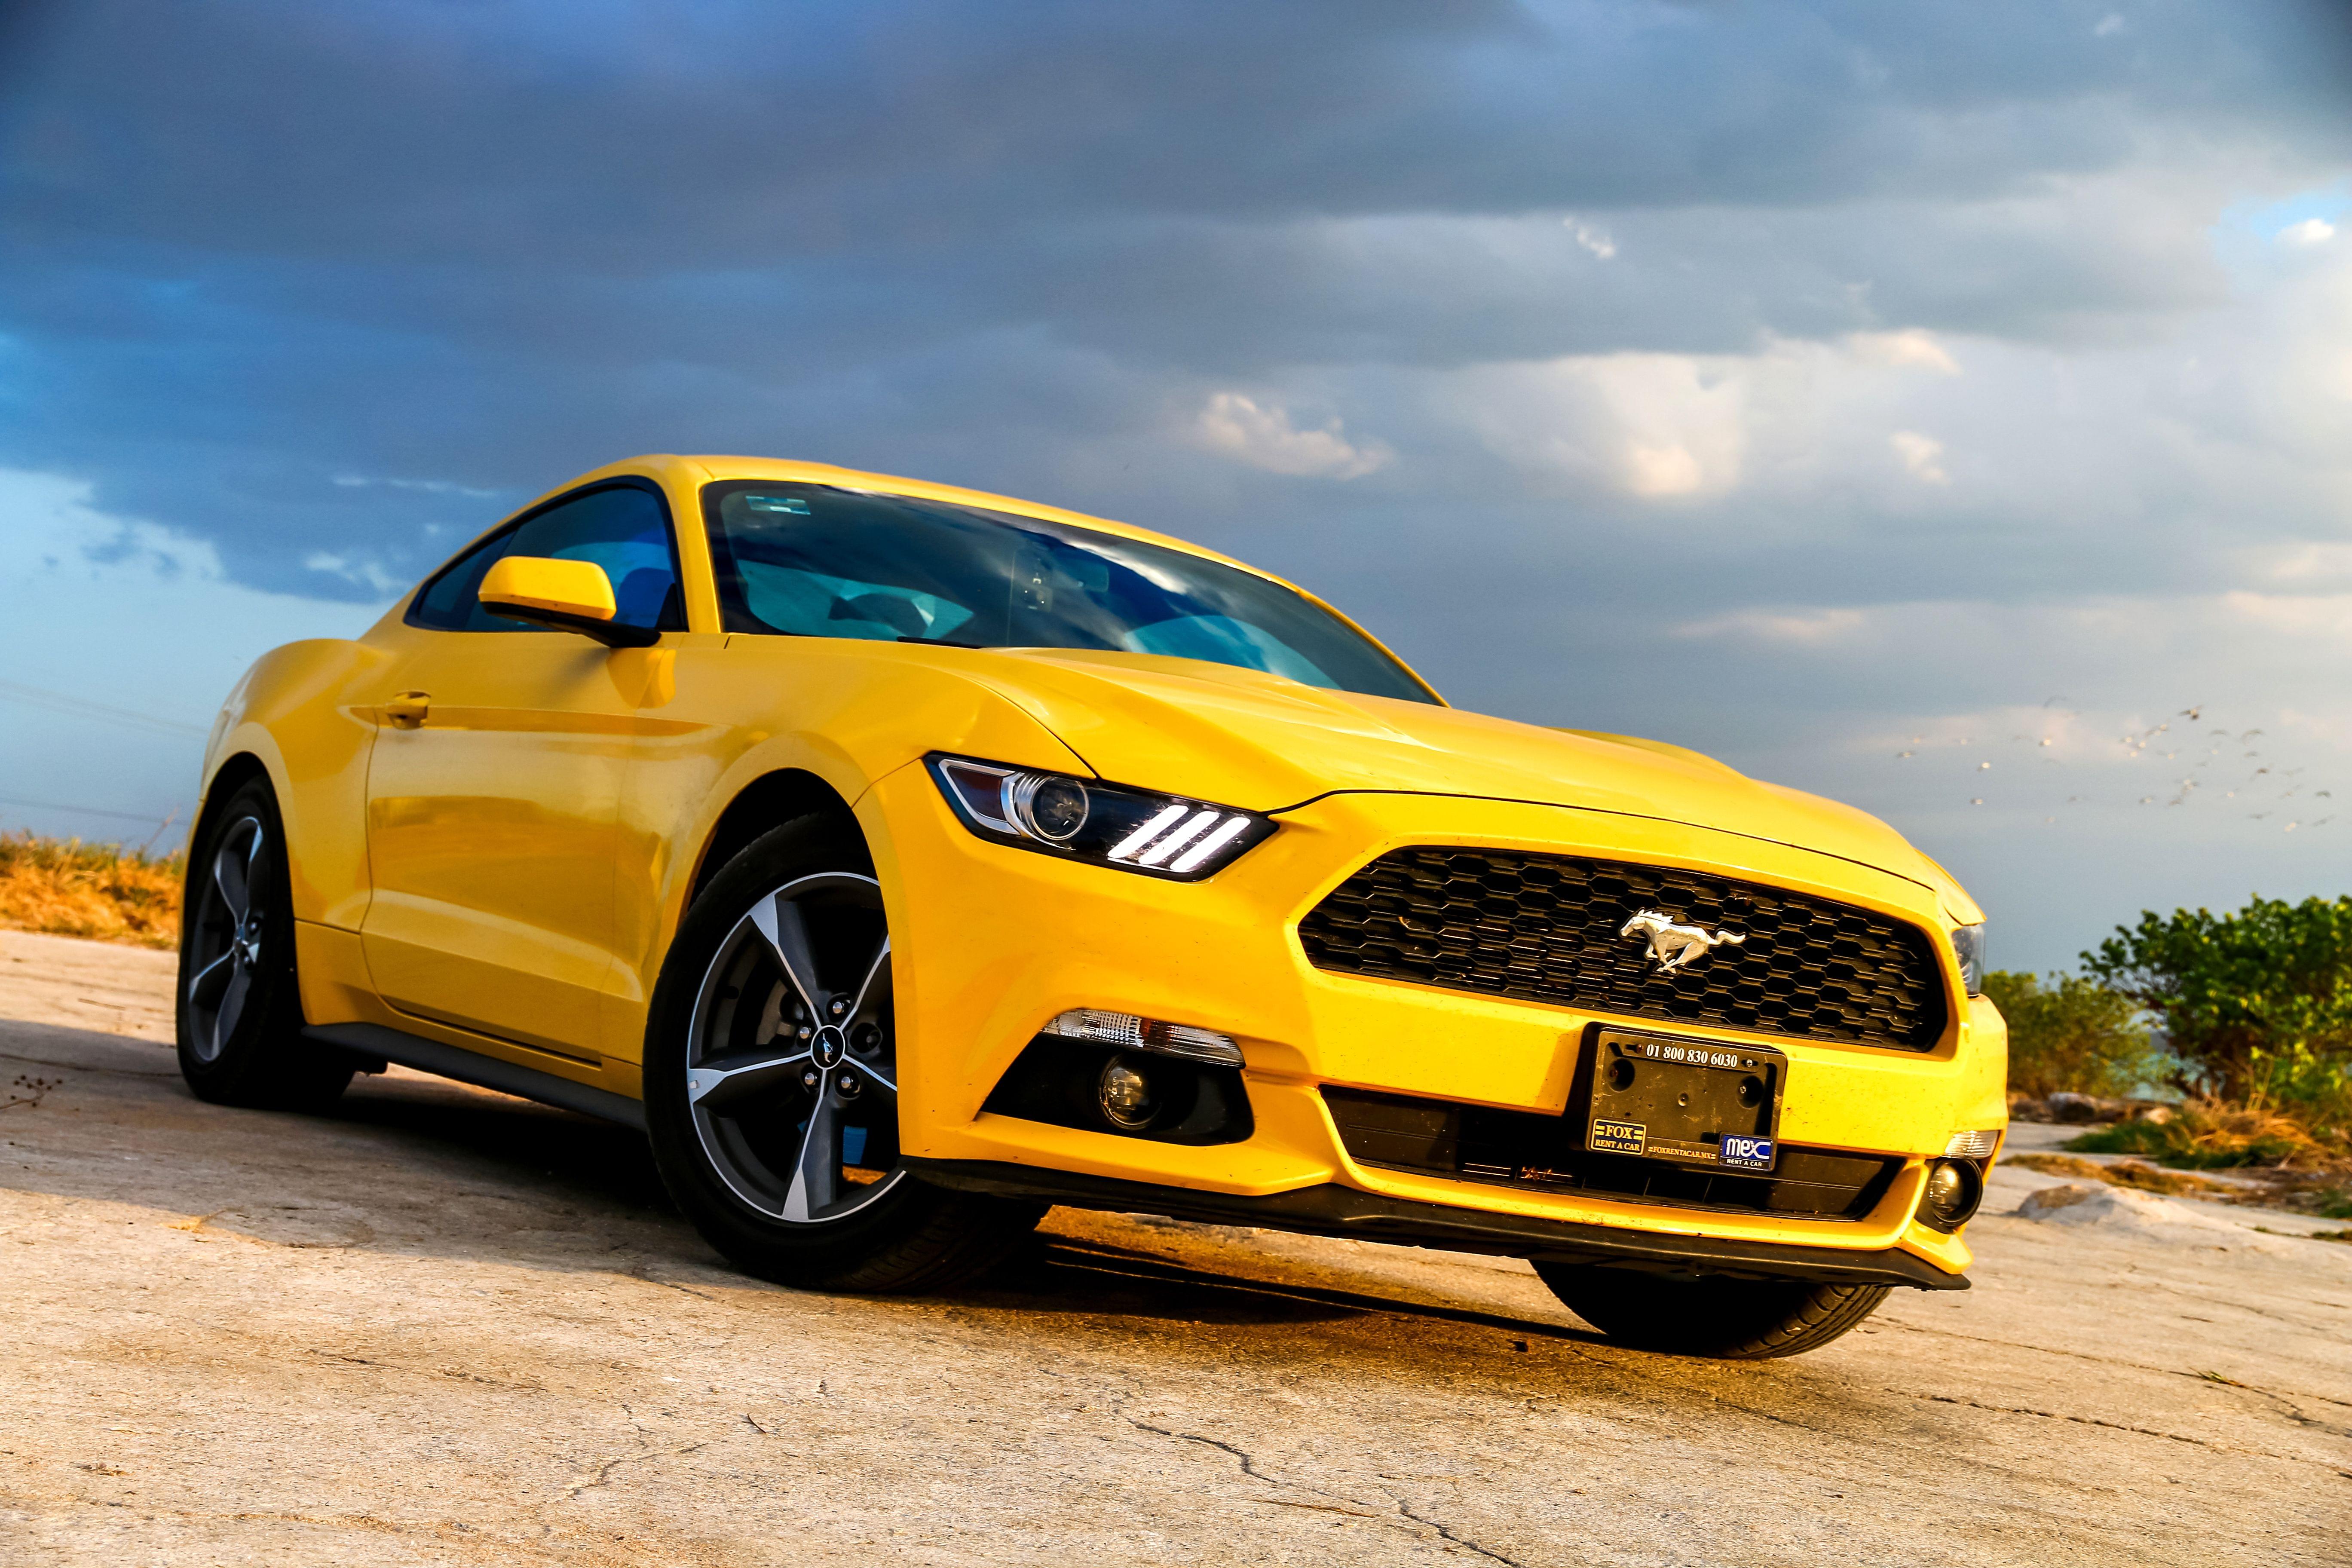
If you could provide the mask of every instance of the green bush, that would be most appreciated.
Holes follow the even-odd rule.
[[[1984,988],[2009,1023],[2010,1088],[2041,1098],[2060,1090],[2107,1096],[2126,1096],[2157,1080],[2165,1068],[2137,1002],[2091,980],[2055,973],[2045,982],[2030,973],[1994,971],[1985,978]]]
[[[2084,957],[2088,975],[2156,1016],[2162,1027],[2177,1085],[2187,1092],[2251,1108],[2280,1107],[2314,1130],[2336,1130],[2352,1124],[2352,897],[2314,898],[2295,903],[2256,898],[2242,910],[2223,914],[2179,910],[2168,918],[2149,912]]]

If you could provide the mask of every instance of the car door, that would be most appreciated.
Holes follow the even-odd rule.
[[[612,973],[617,805],[647,649],[611,649],[585,637],[532,627],[483,612],[475,595],[490,564],[508,554],[593,561],[614,585],[618,621],[658,630],[684,626],[667,506],[651,483],[603,484],[544,506],[454,562],[420,591],[399,637],[368,775],[368,851],[373,894],[362,932],[370,974],[383,998],[400,1010],[593,1063],[602,1059],[603,996]]]

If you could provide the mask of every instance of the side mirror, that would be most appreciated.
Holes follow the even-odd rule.
[[[616,603],[611,582],[602,568],[589,561],[510,556],[494,563],[483,580],[477,595],[483,607],[498,615],[557,630],[576,632],[612,647],[646,647],[659,640],[656,630],[614,623]]]

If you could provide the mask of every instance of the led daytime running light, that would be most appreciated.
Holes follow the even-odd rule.
[[[935,753],[929,763],[934,778],[966,825],[982,836],[1129,870],[1190,879],[1213,874],[1276,829],[1273,822],[1254,813],[1110,784],[1102,781]]]

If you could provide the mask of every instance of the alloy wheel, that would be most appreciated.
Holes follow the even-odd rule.
[[[201,1062],[217,1059],[244,1016],[264,955],[265,904],[256,886],[266,869],[266,827],[257,816],[247,816],[230,824],[215,843],[209,876],[199,887],[185,1001],[190,1016],[190,1051]]]
[[[878,1199],[906,1176],[898,1160],[898,1086],[888,934],[878,887],[871,876],[826,871],[795,879],[752,901],[721,943],[698,994],[686,1068],[688,1105],[706,1158],[737,1198],[773,1220],[813,1226],[845,1218]]]

